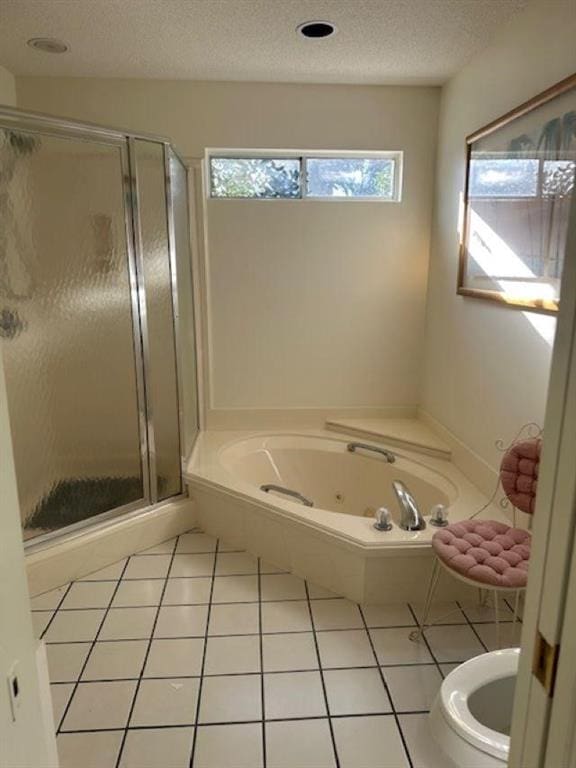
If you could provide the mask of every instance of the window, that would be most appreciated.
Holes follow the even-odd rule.
[[[289,199],[391,201],[396,202],[400,201],[402,152],[381,152],[377,153],[345,152],[339,153],[317,152],[312,153],[294,152],[289,153],[255,152],[251,154],[243,151],[234,153],[214,150],[208,153],[209,163],[209,189],[211,198],[246,199]]]

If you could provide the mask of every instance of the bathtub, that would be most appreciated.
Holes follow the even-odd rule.
[[[374,447],[384,447],[396,456],[394,463],[388,463],[384,456],[362,448],[351,453],[346,447],[356,439],[322,430],[293,433],[208,431],[201,434],[185,474],[200,524],[205,530],[262,557],[281,568],[289,570],[359,602],[390,602],[423,599],[432,557],[430,541],[436,529],[429,524],[431,507],[439,503],[447,506],[450,523],[467,518],[488,501],[449,460],[423,454],[411,448],[362,441]],[[421,531],[405,531],[399,527],[400,509],[392,487],[393,480],[402,480],[413,495],[428,525]],[[384,505],[392,513],[392,530],[385,532],[374,529],[375,510]],[[462,596],[462,584],[455,582],[444,589],[445,597]],[[483,516],[506,521],[501,509],[490,505]],[[277,490],[264,491],[261,486],[280,486],[299,495],[297,499]]]

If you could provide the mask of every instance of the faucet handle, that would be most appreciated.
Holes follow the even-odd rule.
[[[448,519],[448,510],[446,506],[442,504],[437,504],[432,507],[430,515],[430,525],[437,527],[444,527],[449,524]]]
[[[391,515],[389,509],[382,507],[377,509],[375,515],[376,521],[374,524],[375,528],[380,531],[388,531],[392,529]]]

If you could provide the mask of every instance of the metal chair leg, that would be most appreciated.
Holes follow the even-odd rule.
[[[440,564],[437,558],[435,560],[431,575],[425,604],[424,613],[420,628],[410,633],[409,638],[410,640],[415,641],[419,640],[427,627],[427,623],[435,592],[440,574]]]
[[[501,639],[500,622],[499,611],[498,594],[497,590],[494,590],[494,609],[495,619],[496,635],[496,639],[497,649],[501,649]]]

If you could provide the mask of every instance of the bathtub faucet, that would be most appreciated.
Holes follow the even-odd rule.
[[[367,451],[371,451],[379,454],[385,457],[387,462],[391,463],[395,462],[396,458],[394,454],[386,449],[380,447],[367,444],[360,442],[352,442],[347,444],[347,452],[354,452],[358,449],[362,449]]]
[[[401,509],[400,528],[409,531],[415,531],[422,530],[427,526],[419,510],[417,503],[405,484],[399,480],[393,480],[392,485]]]

